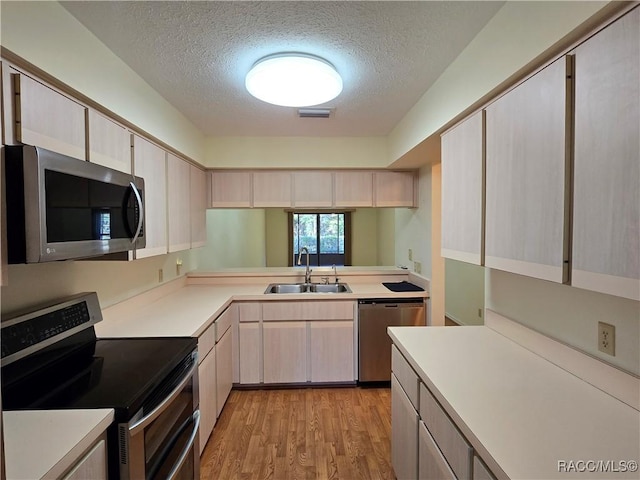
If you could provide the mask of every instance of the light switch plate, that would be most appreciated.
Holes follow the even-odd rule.
[[[610,355],[615,357],[615,326],[602,322],[598,322],[598,350],[602,352]]]

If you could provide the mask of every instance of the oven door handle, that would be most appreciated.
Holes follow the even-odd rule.
[[[152,422],[167,409],[172,402],[191,379],[197,367],[197,354],[195,351],[193,354],[196,358],[194,358],[194,363],[177,386],[174,389],[165,399],[146,416],[129,426],[129,432],[131,436],[134,436],[141,432]]]
[[[196,410],[193,414],[192,418],[194,422],[194,426],[188,441],[185,447],[181,453],[176,463],[171,470],[167,476],[167,480],[172,480],[176,477],[188,456],[195,443],[196,437],[198,434],[200,422],[200,411]]]

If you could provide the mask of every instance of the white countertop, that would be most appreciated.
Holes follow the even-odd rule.
[[[353,293],[328,294],[324,293],[283,294],[264,294],[270,282],[269,278],[260,283],[248,284],[214,285],[187,285],[150,303],[126,310],[106,308],[103,312],[104,320],[95,325],[96,333],[100,338],[119,337],[182,336],[198,337],[232,301],[350,300],[381,297],[390,298],[407,298],[428,296],[428,292],[411,292],[395,293],[390,291],[379,282],[367,283],[347,282]]]
[[[4,443],[6,475],[7,480],[51,478],[58,478],[74,465],[85,450],[93,444],[113,421],[114,414],[112,409],[96,409],[94,410],[66,410],[20,411],[3,412]]]
[[[617,461],[640,460],[640,412],[526,349],[486,326],[475,327],[393,327],[388,330],[394,342],[463,433],[497,476],[516,479],[589,478],[640,478],[638,473],[559,473],[558,461]]]

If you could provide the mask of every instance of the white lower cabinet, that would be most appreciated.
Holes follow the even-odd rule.
[[[391,418],[392,430],[392,443],[391,447],[392,465],[398,480],[408,480],[417,478],[418,468],[418,428],[419,416],[395,375],[392,373],[391,380],[392,412]]]
[[[198,368],[199,390],[200,428],[200,455],[204,449],[217,420],[216,394],[216,350],[214,346],[201,362]]]
[[[354,337],[352,321],[319,321],[317,322],[309,322],[310,336],[309,342],[310,354],[310,382],[345,382],[354,381],[354,358],[353,353]]]
[[[238,327],[239,335],[238,343],[239,353],[239,384],[257,384],[261,382],[261,373],[260,324],[256,322],[244,323],[240,322]]]
[[[354,319],[354,301],[266,301],[239,304],[238,340],[237,367],[237,381],[242,385],[260,384],[342,383],[355,381]]]
[[[232,356],[232,329],[228,328],[216,345],[215,351],[216,355],[216,405],[217,407],[216,416],[219,416],[231,390],[233,381]]]
[[[480,459],[474,452],[473,448],[441,406],[398,349],[393,345],[392,350],[392,465],[398,480],[417,478],[421,480],[490,480],[495,478]]]
[[[456,480],[455,475],[451,469],[445,458],[439,449],[435,441],[427,429],[423,421],[419,421],[418,446],[418,476],[419,480]]]
[[[305,322],[265,322],[263,326],[264,358],[264,383],[302,383],[307,381],[307,339]]]
[[[63,480],[84,480],[88,479],[97,480],[107,480],[107,463],[106,459],[107,451],[105,434],[90,448],[90,449],[72,468],[63,478]]]

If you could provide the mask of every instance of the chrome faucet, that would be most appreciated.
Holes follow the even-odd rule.
[[[301,261],[302,253],[305,252],[306,254],[306,261],[305,280],[305,284],[307,284],[311,283],[310,278],[310,276],[312,271],[309,267],[309,252],[307,247],[302,247],[299,251],[299,257],[298,255],[297,265],[301,265]]]
[[[335,264],[333,264],[332,267],[334,274],[335,279],[335,283],[338,284],[339,282],[339,278],[337,276],[337,268]]]

